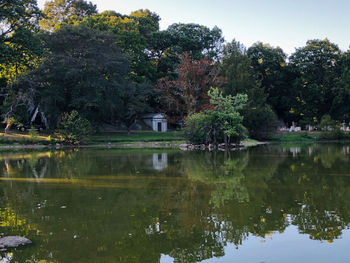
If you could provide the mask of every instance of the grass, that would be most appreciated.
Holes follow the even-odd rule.
[[[50,139],[50,135],[43,135],[43,134],[33,137],[26,133],[15,132],[11,131],[11,133],[7,134],[3,133],[5,132],[0,132],[0,145],[9,145],[18,143],[23,144],[45,143],[49,143]]]
[[[338,131],[340,132],[306,132],[288,133],[276,135],[271,139],[272,141],[281,142],[311,142],[332,141],[346,141],[350,140],[350,133],[346,132]]]
[[[283,142],[315,142],[317,139],[319,135],[318,133],[306,132],[300,132],[298,133],[289,133],[279,134],[272,137],[272,141]]]
[[[128,134],[125,132],[102,133],[92,136],[88,144],[99,144],[103,143],[120,144],[126,143],[131,144],[136,144],[139,142],[151,143],[152,142],[165,142],[180,143],[184,141],[181,132],[167,132],[165,133],[149,131],[138,131],[136,132],[132,132]],[[12,145],[21,144],[19,145],[42,144],[49,144],[54,142],[49,134],[40,134],[36,136],[32,136],[27,132],[23,132],[11,131],[11,133],[7,134],[0,132],[0,146]]]
[[[160,141],[181,141],[185,139],[182,136],[181,132],[164,132],[166,133],[149,131],[139,132],[140,131],[136,132],[132,132],[129,134],[126,132],[103,133],[92,136],[91,141],[95,143],[104,142],[109,142],[113,143],[120,142],[150,142],[155,141],[153,142]]]
[[[251,138],[248,138],[242,141],[243,142],[256,143],[259,141]]]

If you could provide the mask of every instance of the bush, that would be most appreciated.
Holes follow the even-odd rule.
[[[80,117],[77,111],[74,110],[70,113],[64,113],[64,114],[60,123],[60,127],[59,132],[61,137],[63,141],[72,144],[79,144],[88,140],[89,136],[92,135],[93,131],[91,123],[86,119]]]
[[[339,127],[335,127],[333,130],[329,131],[326,130],[321,132],[318,139],[321,140],[339,140],[343,139],[347,137],[345,133],[346,132],[341,131]]]
[[[224,97],[218,89],[213,89],[207,93],[211,97],[210,101],[214,106],[213,110],[208,110],[200,113],[196,113],[189,115],[185,122],[184,135],[191,143],[209,144],[211,143],[215,144],[220,143],[239,143],[245,136],[245,129],[242,124],[243,118],[238,111],[243,108],[247,100],[247,95],[228,96]]]
[[[188,116],[185,122],[184,133],[185,136],[190,142],[198,144],[205,144],[209,143],[210,139],[209,140],[210,126],[210,121],[208,117],[205,113],[195,113]]]
[[[319,127],[321,131],[335,131],[337,129],[336,125],[336,121],[332,120],[330,116],[331,115],[325,114],[321,119],[321,123],[320,121]]]
[[[35,128],[36,127],[31,126],[31,127],[28,132],[31,140],[36,141],[38,138],[39,133],[37,131]]]

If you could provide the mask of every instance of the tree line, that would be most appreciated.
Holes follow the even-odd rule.
[[[324,115],[340,122],[350,122],[350,51],[343,51],[335,44],[327,40],[310,40],[288,57],[281,48],[258,42],[247,48],[237,41],[226,42],[219,27],[209,28],[203,25],[178,23],[170,25],[166,30],[160,30],[159,24],[160,18],[157,14],[148,10],[138,10],[127,15],[111,11],[98,12],[96,5],[84,0],[54,0],[46,2],[43,10],[39,9],[35,0],[3,0],[0,4],[0,62],[1,114],[6,123],[31,123],[34,111],[39,112],[42,120],[49,129],[57,128],[63,115],[75,111],[85,119],[97,126],[102,123],[112,123],[121,119],[129,128],[140,115],[150,112],[162,112],[167,115],[171,124],[180,128],[188,115],[212,109],[208,93],[211,87],[217,87],[225,96],[248,95],[246,106],[239,111],[243,117],[243,124],[254,138],[265,138],[271,130],[282,122],[288,125],[295,122],[302,126],[319,124]]]

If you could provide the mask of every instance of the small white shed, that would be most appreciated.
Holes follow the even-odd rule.
[[[146,125],[153,129],[152,130],[160,132],[166,132],[167,130],[167,120],[164,114],[158,113],[156,114],[147,114],[142,117],[142,119]]]

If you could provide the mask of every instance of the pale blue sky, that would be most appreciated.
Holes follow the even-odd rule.
[[[97,6],[99,11],[113,10],[123,14],[127,14],[138,9],[147,8],[161,16],[161,29],[166,29],[169,24],[180,22],[201,24],[211,28],[216,25],[221,28],[226,41],[236,39],[248,47],[255,42],[260,41],[275,46],[279,46],[288,54],[294,52],[295,48],[304,46],[307,40],[316,38],[321,39],[327,38],[338,45],[343,50],[348,50],[350,45],[350,0],[218,0],[214,1],[209,0],[92,0]],[[44,0],[38,0],[39,7],[43,7]]]

